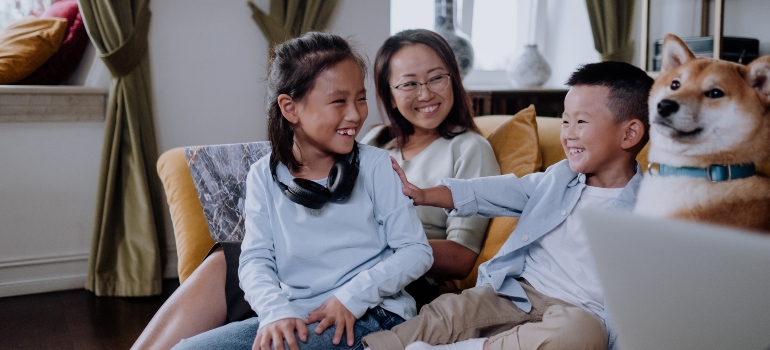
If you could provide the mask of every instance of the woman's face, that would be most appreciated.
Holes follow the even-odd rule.
[[[296,102],[296,119],[294,123],[295,139],[304,153],[315,151],[328,154],[346,154],[351,151],[357,134],[360,130],[368,114],[364,77],[361,67],[352,60],[345,60],[321,73],[315,80],[311,89],[301,100]]]
[[[394,54],[390,62],[390,72],[389,83],[393,97],[391,103],[391,108],[397,108],[402,115],[414,126],[415,134],[435,134],[437,128],[448,115],[453,105],[454,97],[448,70],[439,56],[429,47],[423,44],[415,44],[403,47]],[[414,89],[410,91],[404,91],[401,87],[410,83]],[[424,85],[418,85],[414,88],[415,83]],[[429,85],[423,84],[432,81]]]

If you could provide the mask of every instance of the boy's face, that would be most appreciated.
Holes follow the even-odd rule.
[[[607,180],[602,178],[628,167],[628,156],[621,146],[625,133],[624,123],[616,124],[613,115],[607,106],[609,88],[602,86],[576,85],[572,87],[565,97],[565,111],[562,117],[562,126],[560,134],[561,143],[572,171],[585,174],[587,178],[586,183],[595,187],[597,180]],[[599,185],[603,184],[607,181],[598,181]]]

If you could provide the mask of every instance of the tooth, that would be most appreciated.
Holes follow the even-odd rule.
[[[351,136],[354,135],[355,131],[352,129],[348,129],[347,131],[347,135]]]

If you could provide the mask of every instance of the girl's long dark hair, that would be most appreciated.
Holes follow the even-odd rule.
[[[360,54],[354,50],[346,40],[336,35],[317,32],[308,32],[301,37],[289,40],[276,46],[271,56],[268,77],[267,107],[268,119],[268,138],[271,144],[273,153],[278,161],[286,165],[291,169],[297,169],[303,164],[294,156],[293,145],[294,132],[291,123],[283,117],[277,99],[279,95],[286,94],[294,100],[300,100],[306,96],[313,86],[316,79],[322,72],[347,59],[353,60],[360,66],[365,76],[367,71],[366,62]]]
[[[395,34],[386,40],[377,53],[374,65],[375,86],[380,106],[386,113],[390,122],[390,126],[384,129],[375,139],[375,145],[382,146],[396,138],[399,148],[403,148],[409,136],[414,134],[414,127],[400,112],[397,108],[390,106],[393,98],[389,80],[391,74],[390,65],[393,56],[401,49],[406,46],[418,44],[423,44],[431,48],[441,59],[451,75],[454,103],[447,117],[437,128],[437,132],[441,137],[450,139],[469,130],[479,132],[473,120],[472,101],[463,86],[458,66],[454,54],[446,40],[436,33],[425,29],[408,29]]]

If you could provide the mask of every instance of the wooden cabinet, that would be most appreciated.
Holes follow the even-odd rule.
[[[486,115],[503,114],[512,115],[525,108],[531,104],[535,105],[535,109],[538,116],[560,117],[564,110],[564,99],[567,93],[568,89],[539,88],[517,89],[512,89],[486,88],[482,86],[468,86],[467,89],[472,99],[474,111],[476,116]]]

